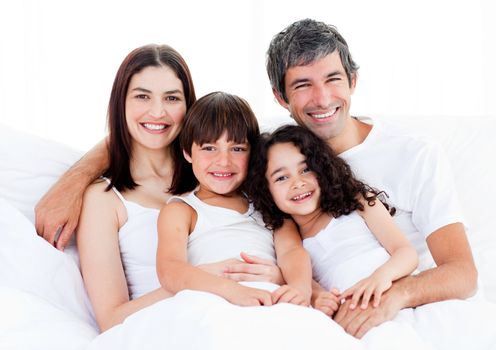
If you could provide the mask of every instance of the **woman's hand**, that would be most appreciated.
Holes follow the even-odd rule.
[[[279,268],[274,262],[244,253],[239,254],[243,260],[238,261],[235,263],[226,263],[223,275],[225,277],[237,281],[250,281],[269,282],[280,285],[286,284]]]

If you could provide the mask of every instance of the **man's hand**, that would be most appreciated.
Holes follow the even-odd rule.
[[[350,309],[351,299],[346,300],[343,304],[340,305],[338,310],[334,317],[334,320],[343,327],[346,332],[358,338],[362,338],[370,329],[394,318],[400,310],[406,306],[406,296],[401,287],[394,283],[391,288],[382,295],[381,304],[377,307],[369,307],[365,309],[358,308]]]
[[[86,186],[70,181],[70,179],[62,177],[41,199],[37,204],[35,208],[35,225],[37,233],[58,249],[63,251],[70,239],[77,226],[82,206],[82,199]]]
[[[241,253],[241,258],[244,260],[234,264],[226,264],[223,276],[236,281],[254,281],[269,282],[280,285],[285,284],[282,274],[278,266],[271,261],[246,254],[247,253]]]

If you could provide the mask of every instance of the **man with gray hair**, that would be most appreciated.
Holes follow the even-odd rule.
[[[391,204],[397,209],[395,220],[416,248],[421,259],[420,273],[397,280],[383,295],[379,307],[358,308],[350,309],[350,299],[341,304],[333,317],[349,333],[360,338],[372,328],[394,318],[401,309],[452,299],[464,299],[473,295],[477,287],[477,272],[465,231],[463,218],[447,161],[436,147],[409,136],[397,134],[391,126],[369,118],[357,118],[350,115],[351,97],[356,86],[358,65],[352,59],[347,43],[335,27],[308,18],[291,24],[272,39],[267,54],[267,71],[275,98],[291,115],[298,124],[309,129],[323,139],[344,159],[348,162],[357,176],[366,183],[387,193]],[[446,331],[455,336],[456,328],[446,327]],[[447,325],[450,320],[440,319],[440,323]],[[334,312],[324,307],[331,316]],[[314,296],[324,291],[316,290]],[[447,343],[438,343],[443,348]]]

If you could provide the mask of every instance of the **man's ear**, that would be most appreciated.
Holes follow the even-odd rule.
[[[183,155],[186,160],[190,163],[192,163],[192,159],[190,155],[184,150],[183,151]]]
[[[350,86],[352,94],[353,93],[356,87],[357,77],[358,79],[358,73],[356,72],[351,75],[351,81]]]
[[[289,110],[289,106],[288,104],[280,94],[273,88],[272,91],[274,96],[279,104],[284,108],[288,110]]]

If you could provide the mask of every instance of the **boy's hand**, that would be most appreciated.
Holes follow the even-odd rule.
[[[331,318],[338,309],[340,305],[340,301],[341,299],[339,291],[334,288],[329,291],[324,290],[314,293],[314,298],[312,302],[314,308],[321,311]]]
[[[373,307],[379,307],[382,294],[392,286],[392,282],[390,278],[383,273],[377,271],[367,278],[363,279],[342,293],[341,299],[345,299],[351,296],[350,310],[356,308],[359,303],[362,309],[366,309],[372,297],[373,297]]]
[[[289,285],[284,285],[272,292],[272,301],[274,304],[281,303],[288,303],[305,306],[310,306],[310,293],[303,293],[300,289],[293,287]]]

